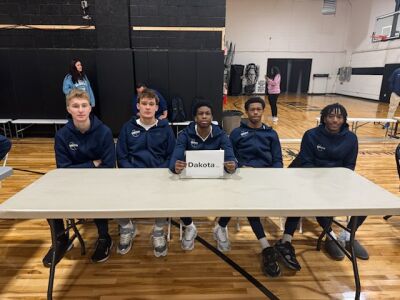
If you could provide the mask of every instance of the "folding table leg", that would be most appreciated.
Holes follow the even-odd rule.
[[[68,219],[67,221],[72,229],[75,235],[75,236],[78,240],[80,244],[81,248],[81,254],[82,256],[85,255],[86,251],[85,244],[81,235],[80,234],[79,230],[77,229],[75,220],[73,219]],[[73,236],[72,241],[74,238]]]
[[[336,243],[338,246],[352,262],[354,277],[356,287],[355,298],[356,300],[360,300],[361,287],[358,269],[357,263],[357,259],[355,255],[354,246],[355,234],[357,229],[358,217],[353,215],[354,221],[352,224],[352,228],[350,230],[350,244],[349,242],[350,251],[346,251],[337,241]],[[317,247],[317,251],[321,249],[321,243],[323,238],[327,233],[327,231],[331,226],[333,222],[333,218],[331,218],[330,221],[327,226],[323,230],[321,234],[318,239]],[[336,222],[334,223],[338,225],[344,229],[347,230],[345,227],[340,225],[340,223]]]
[[[321,245],[323,237],[327,234],[329,227],[330,229],[333,221],[333,218],[330,218],[328,224],[323,230],[318,239],[317,246],[317,250],[320,251],[321,249]]]
[[[15,125],[15,130],[17,140],[19,138],[18,131],[18,127],[16,123]]]
[[[52,300],[53,286],[55,273],[56,261],[57,243],[57,234],[55,230],[55,219],[49,219],[50,231],[51,231],[52,245],[53,252],[52,257],[52,263],[50,268],[49,281],[48,285],[47,298],[48,300]]]
[[[357,228],[356,225],[358,222],[358,217],[353,215],[354,221],[352,224],[352,226],[350,234],[350,246],[349,244],[351,256],[351,261],[353,266],[353,270],[356,288],[355,299],[360,299],[361,287],[358,269],[357,262],[357,258],[355,255],[354,247],[355,233]]]

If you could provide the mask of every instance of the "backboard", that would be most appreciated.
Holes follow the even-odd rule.
[[[395,12],[391,13],[377,17],[375,22],[374,31],[372,34],[372,42],[380,42],[400,38],[400,25],[399,18],[400,10]]]

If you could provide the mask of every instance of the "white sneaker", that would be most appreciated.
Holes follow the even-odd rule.
[[[136,227],[134,223],[133,224],[133,228],[124,228],[120,226],[119,227],[120,238],[119,243],[117,247],[117,253],[122,255],[126,254],[131,250],[133,242],[133,240],[136,235]]]
[[[154,231],[153,232],[151,236],[154,254],[156,257],[165,256],[167,255],[168,251],[168,245],[165,233],[163,231],[155,236]]]
[[[217,241],[217,248],[222,252],[230,251],[231,248],[230,243],[228,236],[227,228],[225,227],[221,227],[221,226],[217,224],[214,228],[213,232],[214,240]]]
[[[272,117],[272,119],[273,123],[277,123],[279,119],[277,118],[279,117]]]
[[[197,235],[197,229],[193,223],[192,225],[188,226],[186,226],[184,231],[181,243],[181,248],[186,251],[190,251],[193,250],[194,246],[194,242]]]

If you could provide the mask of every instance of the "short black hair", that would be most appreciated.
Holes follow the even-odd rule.
[[[142,87],[147,88],[146,84],[142,82],[138,82],[138,84],[137,82],[135,86],[136,88],[137,89]]]
[[[212,115],[213,113],[213,108],[210,101],[206,100],[199,100],[198,103],[197,101],[193,107],[193,109],[192,114],[194,118],[197,114],[197,112],[200,107],[205,107],[203,106],[210,108],[211,112]]]
[[[254,103],[259,103],[261,104],[263,109],[265,109],[265,101],[260,97],[253,97],[249,98],[245,103],[245,107],[244,105],[246,111],[248,111],[250,105]]]
[[[320,117],[320,123],[324,125],[326,125],[325,124],[324,120],[329,114],[334,113],[336,114],[339,113],[343,116],[344,122],[345,125],[347,122],[347,115],[348,117],[347,111],[344,106],[338,103],[336,103],[328,105],[321,110]]]

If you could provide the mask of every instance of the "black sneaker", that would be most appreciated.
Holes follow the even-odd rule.
[[[355,256],[360,259],[364,260],[368,260],[369,259],[369,255],[366,249],[356,240],[354,240],[354,248]],[[346,241],[345,244],[345,249],[349,251],[350,253],[350,242]]]
[[[56,266],[60,260],[64,257],[65,253],[69,251],[73,248],[73,244],[71,240],[66,240],[68,241],[57,241],[57,248],[58,248],[56,252]],[[49,251],[47,253],[42,260],[44,267],[50,268],[52,263],[53,247],[50,247]]]
[[[344,259],[345,255],[344,253],[334,241],[328,238],[326,238],[325,241],[325,249],[331,258],[335,260],[339,261]]]
[[[284,244],[280,239],[274,246],[279,255],[281,259],[287,267],[293,270],[300,271],[301,267],[296,257],[295,250],[291,243],[287,241]]]
[[[108,238],[99,238],[96,242],[95,250],[91,258],[92,262],[98,263],[101,262],[105,262],[110,257],[113,244],[113,243],[112,239]]]
[[[281,273],[279,265],[277,262],[278,256],[278,254],[274,247],[268,247],[264,249],[263,250],[261,254],[262,258],[261,266],[262,270],[262,271],[266,276],[273,277],[278,277]]]

